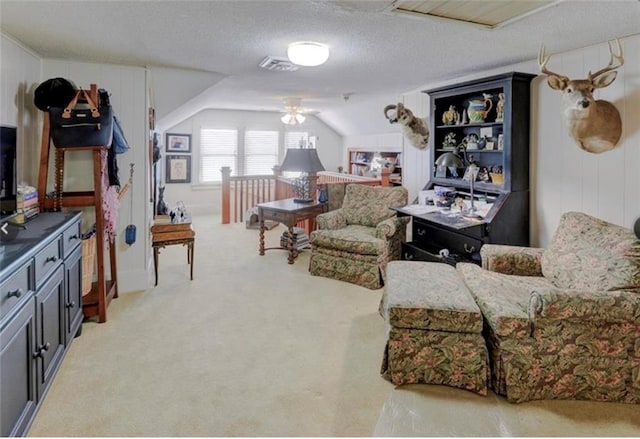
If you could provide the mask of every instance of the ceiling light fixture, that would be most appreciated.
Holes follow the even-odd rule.
[[[302,124],[306,119],[307,118],[303,115],[295,111],[291,111],[291,112],[285,114],[281,117],[281,121],[285,124],[290,125]]]
[[[311,67],[320,65],[326,62],[329,56],[329,46],[319,43],[306,41],[308,42],[297,42],[289,44],[287,52],[288,57],[291,62],[298,65]]]

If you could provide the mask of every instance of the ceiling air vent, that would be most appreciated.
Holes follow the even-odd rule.
[[[276,57],[267,56],[259,63],[259,67],[264,68],[268,70],[275,71],[296,71],[299,67],[287,60],[275,58]]]

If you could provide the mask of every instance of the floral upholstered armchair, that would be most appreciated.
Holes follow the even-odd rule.
[[[582,399],[631,403],[640,403],[640,241],[631,230],[606,222],[582,213],[570,212],[562,216],[549,248],[545,249],[490,245],[481,248],[482,268],[472,264],[458,264],[456,268],[474,297],[484,317],[484,332],[489,352],[492,387],[512,402],[542,399]]]
[[[389,208],[407,205],[408,193],[404,187],[383,187],[358,184],[348,184],[346,188],[343,204],[341,208],[316,216],[318,229],[310,234],[310,243],[312,248],[309,269],[312,275],[323,276],[353,283],[372,289],[382,288],[383,282],[382,278],[388,261],[401,258],[401,244],[406,238],[406,226],[410,217],[398,218],[396,212]]]

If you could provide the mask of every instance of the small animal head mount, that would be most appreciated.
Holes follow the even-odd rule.
[[[387,105],[384,109],[384,114],[391,124],[398,123],[402,125],[403,134],[407,137],[413,146],[419,149],[424,149],[428,147],[429,134],[429,130],[425,120],[416,117],[409,109],[405,108],[402,103]],[[396,110],[393,112],[390,110]]]
[[[547,81],[550,87],[563,93],[562,100],[562,113],[564,122],[573,138],[583,150],[593,153],[601,153],[613,149],[620,139],[622,131],[622,124],[620,114],[613,104],[604,100],[595,100],[592,93],[595,89],[607,87],[614,81],[617,75],[616,69],[624,64],[623,52],[620,41],[616,38],[618,53],[614,53],[610,41],[608,45],[610,54],[610,60],[607,66],[593,73],[589,72],[586,79],[571,79],[548,70],[546,65],[551,55],[545,56],[544,44],[540,48],[538,62],[541,73],[547,75]]]

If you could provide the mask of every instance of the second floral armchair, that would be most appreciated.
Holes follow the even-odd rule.
[[[373,290],[383,287],[383,277],[387,262],[391,260],[400,259],[401,245],[406,236],[406,226],[410,217],[398,217],[395,211],[389,208],[407,205],[408,193],[404,187],[385,187],[351,184],[346,187],[346,191],[342,207],[316,217],[319,230],[311,232],[310,239],[312,250],[309,269],[312,275],[323,276],[353,283]]]

